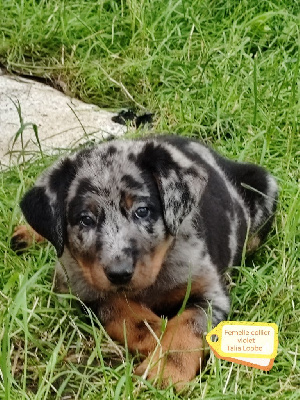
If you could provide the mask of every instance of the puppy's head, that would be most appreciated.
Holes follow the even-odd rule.
[[[33,229],[50,241],[56,248],[58,257],[62,256],[65,250],[74,258],[80,267],[85,280],[95,289],[100,291],[123,290],[137,291],[152,285],[157,277],[167,253],[182,222],[199,204],[201,193],[205,185],[206,175],[204,171],[195,165],[178,150],[170,145],[159,143],[153,140],[147,141],[114,141],[95,148],[82,151],[73,156],[61,160],[43,174],[34,187],[26,193],[20,204],[26,219]]]

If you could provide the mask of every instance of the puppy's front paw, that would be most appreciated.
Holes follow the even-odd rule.
[[[45,239],[31,228],[29,226],[23,225],[18,225],[14,230],[10,243],[11,248],[16,252],[20,252],[31,246],[34,242],[41,242],[45,240]]]
[[[188,382],[195,378],[201,367],[204,359],[204,342],[202,336],[195,327],[195,316],[199,319],[198,310],[186,310],[181,314],[168,321],[165,332],[163,334],[161,341],[154,351],[137,367],[135,373],[151,380],[155,379],[155,383],[161,386],[165,387],[171,384],[175,385],[176,390],[180,391],[185,387]]]
[[[201,357],[198,352],[193,354],[188,352],[184,353],[181,351],[171,350],[164,353],[158,348],[154,353],[149,356],[136,368],[135,373],[136,375],[143,376],[163,388],[168,386],[173,383],[177,391],[181,391],[187,384],[190,381],[195,377],[199,369],[200,369]]]

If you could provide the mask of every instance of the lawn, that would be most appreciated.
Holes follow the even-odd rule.
[[[209,0],[64,0],[1,0],[0,5],[0,61],[10,71],[44,78],[74,96],[110,109],[134,108],[139,112],[151,111],[155,114],[152,131],[198,138],[232,159],[255,162],[271,170],[281,187],[278,208],[272,232],[256,254],[231,270],[228,279],[232,305],[229,319],[238,321],[275,322],[279,328],[279,349],[273,368],[266,372],[220,360],[211,355],[205,368],[183,394],[177,394],[172,386],[163,391],[132,375],[139,358],[110,340],[91,312],[68,296],[59,296],[53,292],[52,277],[55,253],[51,245],[37,246],[18,257],[10,248],[9,242],[13,229],[22,219],[18,201],[40,172],[54,159],[36,154],[35,161],[8,168],[0,176],[0,399],[179,399],[300,399],[300,346],[299,279],[300,273],[299,230],[300,198],[299,194],[300,148],[299,120],[300,6],[296,0],[257,1]]]

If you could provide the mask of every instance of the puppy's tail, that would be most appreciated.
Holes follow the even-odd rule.
[[[243,197],[250,213],[251,222],[249,234],[248,250],[251,251],[256,249],[270,231],[276,209],[278,197],[278,186],[274,177],[263,168],[254,164],[242,163],[232,163],[230,171],[235,184]]]

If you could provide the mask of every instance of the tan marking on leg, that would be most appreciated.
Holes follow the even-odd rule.
[[[152,379],[157,378],[160,385],[165,386],[171,383],[175,384],[176,390],[181,390],[185,384],[194,378],[200,369],[204,356],[204,342],[201,336],[194,331],[194,323],[195,313],[200,312],[197,310],[186,310],[180,315],[175,317],[168,322],[166,330],[163,335],[160,346],[136,369],[135,374],[142,375],[148,370],[147,378]],[[206,319],[205,314],[202,319]]]
[[[116,340],[123,344],[127,343],[128,349],[132,352],[138,351],[142,354],[147,355],[152,351],[153,351],[157,343],[155,336],[160,337],[161,329],[161,319],[149,309],[140,304],[128,299],[124,296],[120,295],[116,295],[116,296],[109,305],[112,317],[105,325],[105,329],[112,339]],[[126,340],[124,334],[124,329],[126,329]],[[145,324],[146,320],[151,329]]]
[[[257,236],[254,236],[250,238],[249,239],[246,247],[247,253],[253,253],[258,248],[261,243],[261,239]]]
[[[34,243],[38,243],[46,241],[44,237],[39,234],[29,226],[25,225],[20,225],[15,228],[12,236],[12,240],[17,244],[22,242],[24,248],[29,247]]]

